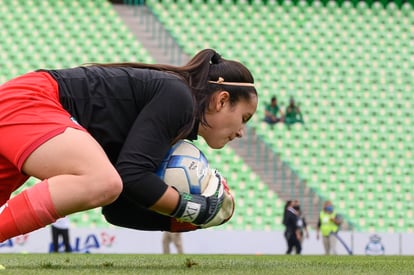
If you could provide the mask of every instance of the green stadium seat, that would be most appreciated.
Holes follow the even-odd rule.
[[[401,8],[401,13],[402,11],[403,15],[408,16],[412,16],[413,11],[413,7],[414,5],[409,3],[410,2],[407,2],[403,3],[403,4]]]
[[[4,1],[0,6],[0,33],[2,37],[0,44],[2,63],[0,67],[0,83],[18,75],[40,68],[58,68],[79,65],[86,62],[113,62],[122,60],[133,61],[139,60],[153,62],[147,52],[123,24],[109,3],[105,1],[75,1],[24,1]],[[109,227],[97,210],[73,214],[73,226],[78,227]],[[31,177],[23,187],[18,189],[16,193],[20,192],[23,188],[32,186],[37,180]]]
[[[399,108],[411,110],[414,105],[412,91],[413,83],[410,64],[411,56],[410,28],[413,24],[412,5],[407,4],[382,6],[384,2],[318,1],[274,1],[266,5],[258,1],[234,5],[229,2],[193,0],[190,6],[185,0],[159,2],[151,0],[146,2],[164,24],[169,25],[186,53],[191,54],[201,47],[217,48],[226,56],[236,57],[252,68],[261,94],[260,105],[276,92],[280,102],[286,103],[292,90],[301,101],[301,105],[306,112],[307,130],[297,127],[288,132],[281,124],[271,129],[258,118],[252,119],[252,124],[261,138],[272,144],[283,160],[306,177],[309,186],[325,197],[334,197],[341,200],[341,209],[349,209],[347,214],[360,228],[383,231],[392,230],[392,223],[396,223],[395,230],[403,231],[411,226],[408,222],[400,223],[395,205],[391,217],[382,216],[379,226],[372,223],[378,213],[383,213],[385,206],[377,205],[377,213],[364,214],[357,206],[367,206],[372,201],[398,202],[399,207],[409,207],[403,194],[411,194],[412,172],[398,174],[393,167],[406,166],[412,171],[412,135],[406,129],[413,124],[408,113],[388,112]],[[103,61],[143,55],[127,31],[115,28],[119,19],[106,2],[76,2],[64,6],[62,1],[43,2],[37,6],[31,0],[21,22],[36,25],[40,31],[47,31],[45,20],[38,22],[37,15],[30,15],[32,10],[45,11],[52,25],[59,22],[54,15],[60,16],[64,25],[71,24],[65,33],[49,33],[42,42],[30,43],[30,32],[16,32],[17,41],[4,39],[0,44],[0,57],[4,60],[17,60],[19,67],[10,62],[3,66],[5,72],[0,75],[0,80],[35,66],[37,62],[20,62],[29,58],[49,66],[78,64],[94,57]],[[240,183],[235,192],[249,208],[243,209],[251,215],[255,210],[251,201],[259,197],[262,208],[269,209],[263,185],[242,160],[236,158],[228,151],[217,158],[211,157],[212,165],[216,164],[229,172],[230,181]],[[6,15],[6,20],[0,20],[0,34],[23,27],[13,19],[23,11],[15,3],[0,6],[0,17]],[[70,47],[63,47],[52,55],[39,51],[49,44],[54,48],[69,37],[83,40],[75,54],[67,59],[64,52],[76,48],[69,40]],[[265,214],[260,220],[248,219],[232,223],[233,228],[241,228],[245,221],[254,230],[253,223],[260,224],[260,228],[267,228],[272,219]],[[353,205],[351,200],[357,198],[365,201],[364,196],[371,198],[361,205]],[[222,14],[224,23],[215,14]],[[218,154],[208,151],[209,157]],[[395,98],[387,96],[390,91]]]

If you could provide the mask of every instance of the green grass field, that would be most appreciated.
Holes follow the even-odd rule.
[[[292,274],[332,274],[336,275],[343,274],[414,274],[414,257],[410,256],[308,256],[262,255],[153,255],[131,254],[0,254],[0,262],[5,268],[0,271],[0,275],[7,274],[117,274],[164,274],[168,275],[179,274]]]

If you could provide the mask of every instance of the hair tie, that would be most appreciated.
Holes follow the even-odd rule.
[[[225,82],[223,77],[219,77],[217,81],[209,81],[207,82],[212,83],[222,85],[241,86],[248,87],[254,87],[254,83],[237,82]]]

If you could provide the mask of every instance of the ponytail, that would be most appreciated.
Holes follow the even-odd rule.
[[[257,96],[257,92],[254,86],[254,79],[250,71],[244,65],[237,61],[224,59],[219,53],[212,49],[205,49],[200,51],[186,64],[182,66],[177,66],[162,64],[157,64],[135,63],[130,62],[122,63],[92,64],[91,65],[110,67],[124,67],[143,68],[169,72],[178,75],[187,83],[193,94],[195,101],[194,116],[196,121],[208,126],[208,124],[205,118],[205,114],[208,109],[212,96],[215,92],[224,90],[228,92],[230,96],[230,104],[234,104],[243,99],[248,101],[253,96]],[[186,137],[193,127],[194,121],[190,125],[186,125],[175,140]]]

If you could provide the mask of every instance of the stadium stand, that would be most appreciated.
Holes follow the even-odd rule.
[[[74,66],[89,62],[101,62],[134,61],[153,62],[152,58],[123,23],[108,1],[69,1],[65,0],[49,1],[21,1],[3,0],[0,9],[0,30],[1,34],[0,51],[1,58],[0,75],[0,83],[25,72],[41,68],[57,68]]]
[[[66,0],[48,1],[22,0],[18,1],[10,0],[3,0],[0,6],[0,32],[1,36],[0,43],[0,83],[18,75],[41,68],[59,68],[75,66],[90,62],[109,62],[132,61],[154,63],[153,59],[123,23],[108,1],[78,1]],[[100,213],[100,208],[71,215],[72,224],[76,227],[109,227]],[[34,185],[35,179],[30,179],[24,186]]]
[[[35,1],[13,1],[9,0],[0,7],[0,25],[3,38],[0,43],[3,65],[0,70],[0,83],[22,73],[41,68],[55,68],[68,67],[90,62],[102,62],[135,61],[153,63],[152,59],[141,45],[129,31],[107,1],[43,1],[39,4]],[[247,182],[245,187],[249,192],[249,199],[245,209],[242,195],[237,210],[243,213],[249,209],[247,218],[240,214],[238,219],[227,228],[246,229],[266,228],[271,229],[275,226],[268,223],[253,221],[253,217],[257,217],[257,210],[253,211],[251,201],[254,201],[258,191],[252,187],[257,180],[246,166],[246,170],[241,173],[231,171],[232,179],[236,182]],[[108,227],[101,214],[99,208],[70,215],[73,227]],[[269,190],[267,195],[274,200],[274,206],[281,210],[282,201]],[[228,166],[230,157],[234,164],[243,162],[231,153],[223,155]],[[31,177],[22,188],[33,185],[37,180]],[[276,219],[276,224],[280,224],[279,214],[270,218]],[[217,161],[217,165],[221,165],[221,161]],[[234,193],[237,197],[237,189]]]
[[[414,105],[413,82],[414,76],[412,30],[414,14],[412,5],[401,1],[282,1],[147,0],[146,4],[175,38],[186,54],[191,55],[203,47],[217,48],[225,57],[241,59],[253,71],[261,97],[257,114],[250,125],[263,142],[269,145],[278,156],[323,198],[332,199],[343,214],[355,224],[357,230],[381,232],[412,232],[414,228],[413,219],[413,122],[409,112]],[[42,1],[40,5],[35,1],[17,1],[5,0],[0,8],[1,56],[0,82],[24,72],[42,67],[53,68],[77,65],[84,62],[129,61],[153,62],[146,51],[128,30],[107,1]],[[235,217],[224,227],[230,230],[280,230],[283,202],[255,172],[229,148],[220,153],[212,151],[200,141],[196,144],[205,152],[213,167],[220,167],[237,186],[232,186],[237,202]],[[272,130],[260,121],[264,105],[274,93],[285,107],[292,94],[300,105],[305,117],[306,127],[296,126],[289,131],[281,124]],[[75,226],[108,227],[101,217],[98,209],[74,215]]]
[[[176,36],[186,53],[191,54],[201,47],[219,48],[222,54],[230,58],[239,58],[253,70],[261,95],[258,114],[254,120],[253,128],[301,177],[323,197],[338,201],[339,208],[362,230],[389,231],[413,231],[412,225],[406,215],[412,217],[412,164],[412,120],[409,115],[414,99],[411,90],[413,86],[412,34],[413,16],[412,5],[406,2],[384,1],[269,1],[265,4],[261,1],[237,2],[214,1],[184,1],[146,1],[161,20],[168,20],[167,28]],[[288,132],[281,124],[272,130],[260,121],[264,105],[274,93],[285,107],[289,97],[294,96],[300,104],[305,116],[306,128],[299,126]]]

